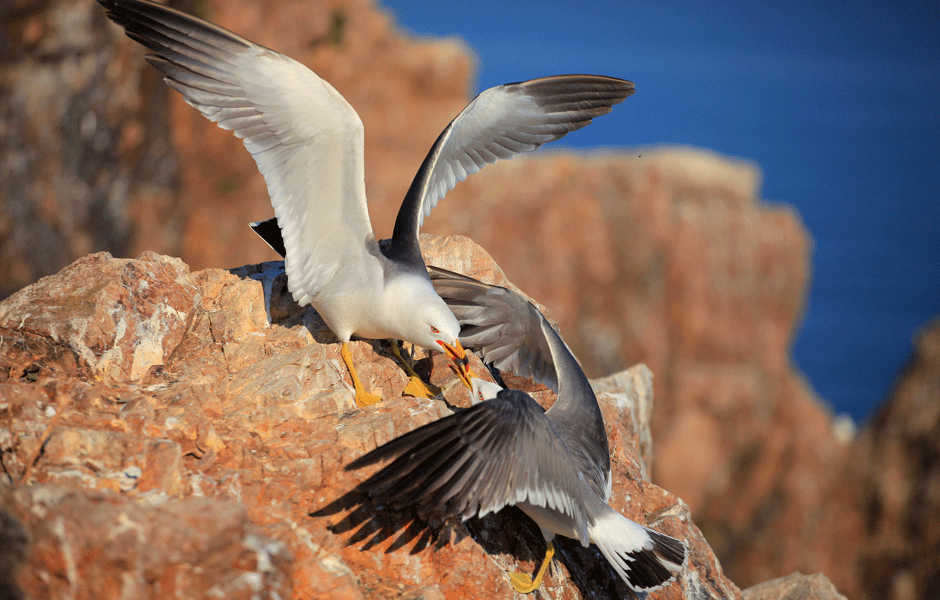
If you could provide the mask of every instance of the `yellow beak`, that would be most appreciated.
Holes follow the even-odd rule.
[[[455,361],[459,361],[467,365],[468,360],[465,350],[457,338],[452,345],[440,340],[437,343],[441,345],[448,357]]]
[[[460,343],[459,339],[454,341],[453,346],[442,341],[437,341],[444,349],[446,353],[453,363],[450,367],[468,389],[472,389],[470,378],[475,376],[472,371],[468,366],[469,360],[466,352]]]

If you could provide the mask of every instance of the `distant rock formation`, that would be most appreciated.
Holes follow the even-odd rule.
[[[940,319],[934,319],[919,335],[907,364],[900,375],[892,394],[854,442],[844,467],[844,485],[833,485],[831,506],[846,505],[852,510],[836,510],[826,539],[850,539],[858,550],[857,556],[843,558],[847,569],[854,569],[860,595],[897,600],[926,600],[940,597]]]
[[[16,7],[0,8],[0,165],[0,265],[0,298],[94,251],[108,251],[117,256],[135,256],[146,250],[179,256],[196,269],[257,263],[275,258],[263,242],[244,232],[248,222],[274,216],[265,186],[253,160],[237,138],[204,119],[163,83],[160,74],[143,60],[144,48],[126,37],[95,0],[21,0]],[[367,0],[281,0],[275,4],[258,0],[176,0],[174,6],[199,14],[306,64],[332,83],[358,111],[366,127],[366,185],[379,235],[389,236],[395,211],[423,157],[442,129],[469,101],[473,61],[467,48],[457,40],[416,40],[400,34],[389,17]]]

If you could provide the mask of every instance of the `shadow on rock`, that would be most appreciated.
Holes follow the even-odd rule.
[[[368,551],[394,537],[395,538],[384,552],[390,553],[411,545],[410,554],[417,554],[429,547],[436,551],[451,542],[456,543],[468,535],[465,529],[460,523],[448,518],[420,515],[414,506],[404,510],[392,510],[378,505],[362,490],[354,489],[326,506],[311,512],[310,517],[328,517],[347,512],[340,520],[327,527],[331,532],[340,536],[349,535],[345,542],[346,547],[362,543],[360,550]]]
[[[457,543],[469,535],[491,557],[505,557],[497,562],[504,568],[531,574],[540,566],[546,550],[544,539],[534,523],[517,507],[507,507],[497,513],[461,522],[451,517],[421,515],[415,507],[397,511],[376,505],[364,490],[354,489],[329,504],[310,513],[311,517],[322,518],[346,514],[327,527],[334,535],[346,536],[345,546],[359,545],[360,550],[368,551],[394,538],[384,552],[391,553],[410,546],[409,554],[417,554],[430,547],[433,552],[450,543]],[[546,583],[550,588],[555,581],[569,579],[585,598],[600,597],[634,598],[639,597],[619,577],[595,546],[584,547],[576,540],[556,536],[554,542],[556,553]],[[560,572],[560,563],[565,565],[567,573]]]
[[[488,555],[495,556],[506,554],[515,559],[516,565],[507,567],[511,570],[518,570],[532,575],[544,558],[546,546],[543,536],[535,524],[518,508],[510,506],[490,516],[469,519],[465,524],[471,536]],[[594,545],[585,548],[577,540],[556,536],[554,540],[555,555],[546,577],[546,586],[551,587],[555,581],[569,579],[579,591],[582,598],[635,598],[640,597],[625,584]],[[560,568],[563,563],[568,573],[562,574]]]
[[[262,286],[265,307],[269,324],[290,328],[300,324],[306,327],[317,343],[333,343],[339,341],[312,306],[298,306],[288,289],[283,260],[257,264],[245,265],[228,271],[238,277],[259,282]]]

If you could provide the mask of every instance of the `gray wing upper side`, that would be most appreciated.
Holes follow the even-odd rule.
[[[558,75],[498,86],[483,91],[444,129],[430,150],[418,171],[398,213],[392,239],[392,256],[407,256],[418,251],[418,233],[423,220],[444,196],[459,182],[488,164],[532,150],[590,124],[593,118],[609,113],[613,107],[635,92],[634,83],[602,75]]]
[[[547,413],[580,469],[599,497],[606,499],[610,492],[610,459],[605,424],[593,389],[571,350],[540,311],[520,294],[502,287],[486,284],[469,277],[436,267],[430,266],[428,271],[435,289],[461,324],[460,342],[465,347],[479,353],[483,360],[501,370],[532,379],[554,389],[558,395],[556,402]]]
[[[466,518],[495,512],[506,506],[524,502],[557,510],[571,517],[580,540],[586,545],[588,541],[588,526],[593,522],[583,480],[574,466],[568,450],[542,408],[527,394],[514,390],[502,390],[497,397],[433,422],[401,436],[359,458],[345,467],[350,470],[391,459],[389,463],[358,486],[380,504],[397,509],[409,506],[418,506],[422,515],[436,514],[455,515]]]
[[[559,384],[548,341],[541,332],[540,323],[544,318],[538,310],[521,295],[499,286],[488,285],[471,278],[438,267],[428,266],[428,272],[436,291],[450,308],[461,325],[460,341],[464,347],[471,348],[479,354],[483,360],[501,370],[531,379],[558,391]]]

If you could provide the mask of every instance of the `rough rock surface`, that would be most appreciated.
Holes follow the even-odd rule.
[[[799,573],[794,573],[788,576],[762,583],[742,591],[743,600],[846,600],[824,576],[820,574],[806,576]]]
[[[843,558],[845,570],[854,571],[859,595],[896,600],[926,600],[940,597],[940,319],[936,319],[922,331],[891,396],[853,444],[843,480],[851,485],[834,486],[830,505],[851,506],[852,512],[841,510],[827,520],[827,539],[839,540],[848,535],[863,540],[856,559]],[[848,581],[843,589],[849,593],[852,583]]]
[[[23,525],[30,541],[17,580],[28,598],[157,598],[176,597],[275,598],[506,598],[514,596],[503,570],[533,570],[545,547],[533,524],[515,509],[464,523],[425,523],[408,514],[382,512],[349,492],[369,473],[343,471],[342,466],[377,444],[449,413],[451,405],[469,405],[469,395],[447,368],[443,356],[420,357],[416,367],[444,389],[444,398],[425,400],[400,396],[407,380],[378,342],[354,341],[352,351],[366,386],[387,399],[375,408],[357,410],[336,342],[312,309],[298,309],[286,295],[282,263],[268,263],[228,271],[211,269],[193,273],[181,260],[148,253],[136,259],[116,259],[102,252],[85,258],[0,302],[0,419],[7,425],[0,433],[4,482],[0,488],[1,508]],[[612,452],[615,507],[628,516],[688,541],[691,559],[679,582],[649,596],[659,598],[740,598],[680,499],[649,482],[652,375],[645,366],[639,366],[597,382]],[[542,598],[604,598],[631,594],[596,550],[561,540]],[[448,268],[460,268],[491,281],[505,281],[501,271],[470,240],[424,238],[429,262]],[[541,402],[552,403],[551,392],[535,393]]]

